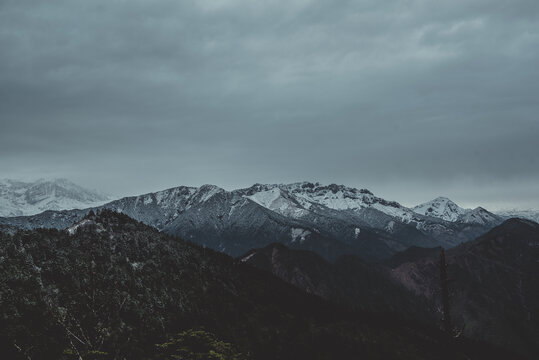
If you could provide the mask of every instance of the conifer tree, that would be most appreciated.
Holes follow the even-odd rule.
[[[447,265],[445,255],[445,251],[443,248],[440,253],[440,278],[441,294],[442,310],[443,316],[442,321],[444,329],[447,333],[452,334],[453,330],[450,312],[450,304],[449,285],[450,281],[447,276]]]

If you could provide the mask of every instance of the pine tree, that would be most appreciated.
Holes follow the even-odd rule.
[[[440,253],[440,276],[441,296],[442,308],[443,316],[442,321],[444,329],[448,334],[453,334],[453,329],[450,312],[450,304],[449,285],[450,281],[447,276],[447,266],[444,249],[442,249]]]

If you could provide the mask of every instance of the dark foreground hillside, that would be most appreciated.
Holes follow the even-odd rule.
[[[384,266],[366,263],[358,257],[353,255],[342,256],[333,263],[310,251],[289,249],[283,244],[275,243],[260,249],[253,249],[238,260],[270,273],[308,293],[315,294],[323,298],[351,309],[366,312],[384,313],[391,312],[397,313],[402,317],[431,323],[435,323],[437,319],[425,298],[416,296],[392,277],[390,271]]]
[[[505,358],[509,355],[483,344],[461,339],[455,340],[432,327],[398,319],[394,316],[347,312],[330,305],[320,298],[307,294],[271,275],[244,264],[235,262],[229,257],[165,235],[124,215],[106,211],[98,215],[89,214],[78,226],[65,231],[47,230],[0,232],[0,353],[7,359],[240,359],[244,358],[263,359],[480,359]]]
[[[453,326],[467,336],[491,342],[526,355],[531,359],[536,359],[539,352],[539,224],[527,220],[517,219],[510,219],[474,240],[460,245],[447,251],[446,260],[448,264],[447,272],[451,281],[450,286]],[[430,300],[435,307],[440,307],[439,280],[438,270],[440,259],[440,250],[412,248],[387,262],[393,268],[392,275],[412,291]]]

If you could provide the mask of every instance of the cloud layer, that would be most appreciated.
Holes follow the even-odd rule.
[[[0,5],[0,165],[4,176],[24,177],[62,176],[121,195],[150,191],[173,185],[214,183],[231,189],[257,182],[285,182],[306,179],[368,187],[383,196],[409,204],[437,195],[448,195],[471,205],[479,203],[498,207],[539,206],[539,177],[539,4],[536,0],[435,2],[426,0],[376,1],[348,1],[294,0],[265,2],[244,0],[178,1],[67,0],[29,1],[4,0]]]

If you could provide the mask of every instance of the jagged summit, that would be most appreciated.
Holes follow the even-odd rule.
[[[174,216],[195,206],[204,203],[219,194],[234,198],[236,203],[242,198],[250,200],[261,206],[286,216],[296,217],[305,215],[313,206],[322,206],[334,210],[357,210],[367,208],[373,208],[392,216],[409,219],[415,214],[410,210],[393,201],[388,201],[375,196],[368,189],[358,189],[336,184],[324,185],[308,182],[298,182],[289,184],[255,184],[247,188],[228,191],[214,185],[204,185],[198,188],[181,186],[153,193],[127,198],[132,200],[137,204],[142,203],[146,205],[154,206],[162,210],[166,210],[167,216]],[[120,211],[124,209],[121,204],[126,200],[121,199],[106,206]]]
[[[9,179],[0,180],[0,216],[21,216],[37,214],[47,210],[57,210],[80,209],[101,205],[111,200],[111,197],[96,191],[90,190],[73,183],[66,179],[60,178],[58,179],[42,179],[32,182],[28,182]]]
[[[350,193],[358,193],[374,195],[369,190],[365,189],[358,189],[350,187],[343,185],[333,184],[325,185],[315,181],[315,183],[306,181],[301,182],[273,184],[265,184],[257,183],[248,188],[243,190],[259,191],[263,191],[271,189],[278,188],[289,191],[298,192],[307,192],[311,193],[328,191],[334,193],[336,193],[340,191]]]
[[[396,216],[402,218],[410,218],[414,213],[394,201],[388,201],[373,195],[373,193],[366,189],[358,189],[336,184],[323,185],[319,183],[301,182],[288,184],[256,184],[249,188],[237,190],[246,197],[269,209],[274,210],[282,208],[282,202],[291,201],[296,205],[308,210],[314,205],[323,206],[335,210],[357,210],[367,208],[373,208],[383,212],[391,216]]]
[[[447,221],[454,222],[458,220],[460,216],[466,213],[466,210],[460,207],[450,199],[446,197],[438,197],[433,200],[419,205],[413,208],[412,210],[419,214],[427,216],[435,217],[440,218]]]

